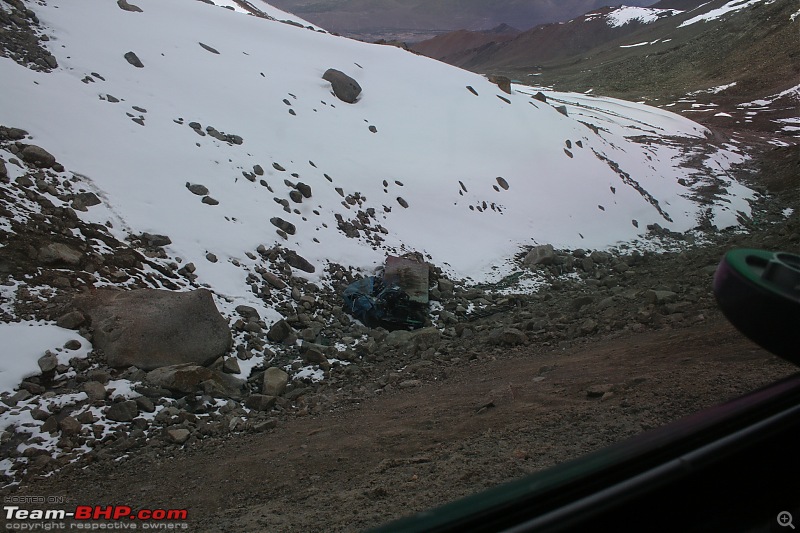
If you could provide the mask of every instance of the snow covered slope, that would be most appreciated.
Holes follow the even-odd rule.
[[[0,103],[0,124],[24,128],[33,136],[28,142],[47,148],[68,171],[79,174],[81,187],[97,193],[105,202],[79,215],[96,223],[110,221],[120,237],[147,232],[170,236],[169,254],[195,264],[197,281],[234,300],[250,293],[246,277],[256,247],[276,243],[294,250],[315,265],[315,278],[329,261],[368,269],[382,262],[387,252],[417,250],[456,275],[480,279],[526,244],[547,243],[565,247],[601,247],[640,236],[653,222],[679,232],[693,227],[711,212],[720,227],[736,223],[737,210],[747,211],[747,191],[725,176],[726,167],[742,158],[733,150],[705,153],[700,169],[682,166],[706,141],[709,131],[685,118],[639,104],[583,97],[580,113],[563,113],[521,89],[507,95],[482,77],[392,47],[371,45],[190,0],[136,0],[142,12],[124,11],[114,2],[51,0],[28,5],[39,17],[59,66],[50,73],[35,72],[0,57],[3,97]],[[337,100],[322,75],[330,67],[355,77],[364,90],[354,105]],[[712,205],[698,205],[691,188],[709,184],[710,179],[723,188]],[[208,205],[186,185],[203,185],[218,204]],[[344,234],[348,221],[376,231]],[[309,199],[296,193],[298,181],[311,187]],[[293,228],[283,239],[271,221]],[[124,58],[132,51],[144,66],[135,67]]]

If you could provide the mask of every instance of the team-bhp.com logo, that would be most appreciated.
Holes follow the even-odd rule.
[[[77,505],[74,511],[59,509],[24,509],[15,505],[5,505],[3,508],[6,521],[6,529],[20,530],[99,529],[188,529],[188,525],[185,521],[188,517],[188,509],[145,509],[135,510],[129,506],[97,506]],[[25,524],[36,520],[40,524]]]

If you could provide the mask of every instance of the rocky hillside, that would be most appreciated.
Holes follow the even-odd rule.
[[[459,50],[438,51],[437,57],[477,72],[503,74],[526,83],[582,92],[588,91],[669,106],[720,126],[751,129],[767,132],[784,129],[796,116],[796,89],[800,68],[800,42],[797,38],[799,20],[797,4],[789,0],[757,0],[742,2],[719,0],[708,2],[664,0],[646,10],[631,8],[608,8],[589,13],[565,23],[541,26],[523,33],[510,41]],[[773,116],[765,122],[758,108],[770,108],[764,114]],[[720,110],[726,114],[713,117]]]
[[[448,366],[470,361],[476,349],[535,343],[563,344],[588,336],[701,319],[713,304],[694,272],[713,267],[719,249],[694,251],[694,245],[753,226],[786,228],[775,245],[796,240],[796,213],[740,182],[737,172],[750,163],[747,148],[674,113],[630,102],[511,86],[391,47],[370,45],[331,35],[279,11],[225,2],[231,9],[193,0],[93,2],[4,0],[0,5],[0,76],[5,86],[0,108],[0,446],[5,484],[49,472],[75,460],[110,460],[142,446],[180,446],[241,431],[267,431],[284,417],[316,413],[389,387],[414,387]],[[368,328],[342,311],[341,293],[349,283],[375,272],[389,255],[403,255],[424,264],[430,283],[426,327],[413,332]],[[667,280],[660,252],[692,258],[673,267],[677,277]]]

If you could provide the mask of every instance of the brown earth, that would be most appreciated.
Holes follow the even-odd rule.
[[[752,344],[717,315],[700,324],[677,330],[650,331],[585,342],[567,349],[524,347],[508,351],[497,350],[458,368],[448,368],[442,379],[409,389],[401,389],[318,416],[288,419],[268,433],[241,435],[201,442],[191,448],[165,450],[160,454],[138,454],[107,462],[66,469],[49,478],[32,480],[13,495],[65,496],[73,505],[127,505],[135,508],[188,508],[190,531],[357,531],[439,505],[582,455],[696,411],[720,403],[793,373],[796,368]]]

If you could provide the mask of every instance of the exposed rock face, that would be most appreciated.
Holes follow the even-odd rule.
[[[233,341],[227,323],[217,310],[210,292],[204,289],[187,292],[173,292],[164,290],[146,289],[119,291],[108,289],[100,289],[89,294],[77,297],[75,303],[90,318],[94,331],[94,347],[104,350],[109,366],[122,367],[134,366],[146,370],[183,363],[209,364],[227,352]]]
[[[335,69],[329,69],[323,74],[323,79],[331,83],[334,94],[341,100],[347,103],[355,103],[362,90],[357,81],[340,71]]]

